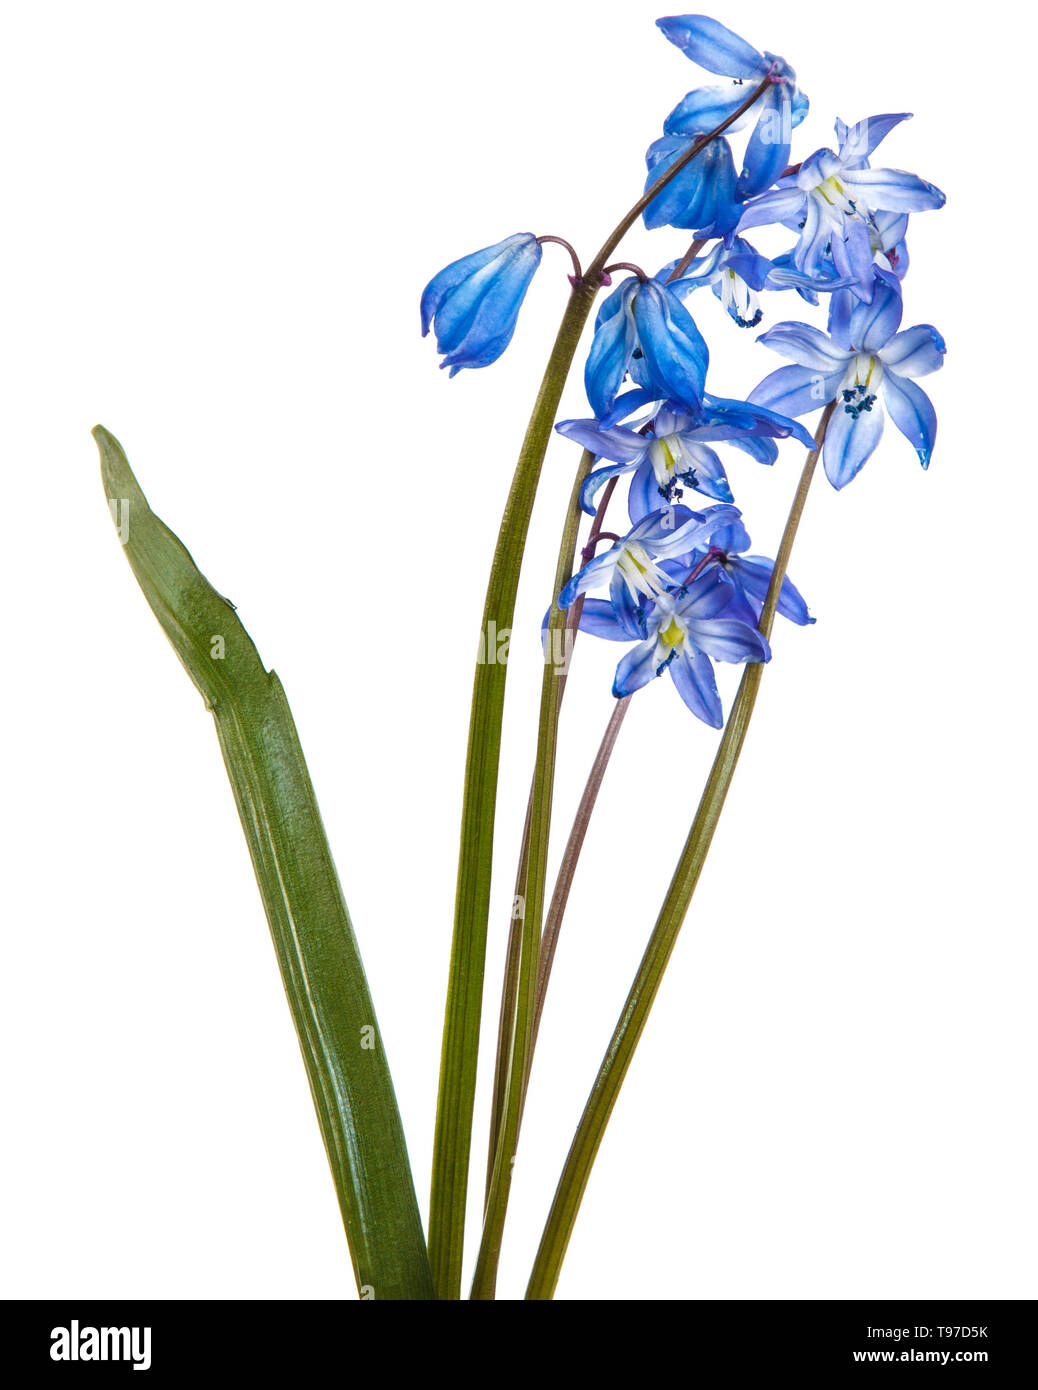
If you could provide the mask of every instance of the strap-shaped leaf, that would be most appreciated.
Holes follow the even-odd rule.
[[[337,1191],[361,1297],[380,1299],[431,1299],[431,1275],[401,1121],[362,963],[287,700],[277,674],[265,670],[255,647],[230,604],[211,587],[177,537],[152,513],[117,440],[100,426],[93,431],[101,453],[103,482],[128,560],[152,610],[213,715],[268,920]]]

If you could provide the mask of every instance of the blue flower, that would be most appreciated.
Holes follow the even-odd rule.
[[[825,277],[829,260],[839,276],[848,278],[859,298],[867,299],[873,288],[872,270],[877,252],[886,253],[903,238],[903,223],[898,227],[897,219],[911,212],[941,208],[946,196],[936,187],[913,174],[898,170],[869,168],[868,157],[887,133],[908,116],[904,114],[875,116],[850,128],[837,123],[842,136],[838,153],[823,148],[810,156],[793,176],[781,180],[779,187],[748,203],[740,219],[738,231],[778,221],[800,232],[793,254],[793,267],[811,277]]]
[[[655,281],[628,277],[604,302],[597,317],[595,334],[585,369],[585,387],[595,415],[601,418],[610,414],[627,373],[649,395],[648,399],[673,399],[694,410],[701,402],[709,356],[705,341],[679,298],[668,287]]]
[[[688,94],[665,121],[665,135],[693,136],[709,132],[733,113],[748,97],[742,83],[770,80],[770,87],[759,100],[756,125],[750,136],[736,190],[738,198],[745,199],[770,187],[788,164],[792,130],[802,121],[808,110],[808,100],[797,88],[795,71],[778,56],[760,52],[718,22],[704,15],[689,15],[659,19],[657,23],[664,35],[691,59],[709,72],[733,78],[738,85],[732,90],[716,87],[701,88]]]
[[[757,296],[767,285],[772,263],[742,238],[734,237],[727,242],[720,240],[706,255],[694,258],[681,278],[671,284],[675,293],[682,295],[709,285],[732,319],[741,327],[755,327],[763,316]],[[674,266],[660,272],[661,277]]]
[[[771,653],[767,641],[754,625],[728,614],[728,606],[736,596],[735,586],[717,566],[669,592],[663,592],[651,601],[634,599],[626,590],[610,601],[585,599],[580,622],[581,629],[610,640],[639,643],[617,664],[612,693],[618,698],[630,695],[667,671],[686,706],[699,718],[715,729],[723,725],[723,713],[711,659],[729,662],[769,661]]]
[[[708,442],[727,441],[766,465],[774,462],[777,455],[776,439],[794,436],[810,448],[813,441],[802,426],[771,411],[739,402],[723,402],[708,396],[708,403],[695,413],[669,402],[641,427],[603,425],[599,420],[567,420],[556,425],[558,432],[612,463],[589,474],[581,490],[581,507],[590,514],[594,512],[596,493],[609,478],[633,472],[628,504],[631,520],[635,523],[664,504],[680,501],[683,485],[724,503],[733,500],[722,462]]]
[[[498,360],[512,339],[520,307],[541,260],[542,248],[532,233],[521,233],[455,261],[437,274],[424,289],[421,301],[422,336],[434,326],[438,351],[445,355],[440,367],[449,367],[452,378],[460,369],[484,367]]]
[[[579,596],[595,586],[608,583],[612,600],[622,605],[625,592],[632,600],[653,600],[666,592],[673,582],[672,578],[660,569],[660,562],[670,557],[685,556],[702,544],[708,544],[714,532],[739,520],[739,510],[730,506],[715,506],[700,514],[682,506],[660,508],[640,520],[625,537],[616,540],[610,550],[592,558],[567,584],[558,598],[559,608],[568,609]]]
[[[898,332],[903,311],[900,286],[892,272],[876,269],[872,303],[864,303],[845,289],[832,296],[828,336],[805,323],[780,323],[757,339],[796,363],[773,372],[750,393],[749,401],[791,416],[802,415],[834,401],[839,402],[828,425],[823,451],[824,470],[833,486],[841,489],[856,475],[878,445],[883,430],[883,404],[894,423],[912,444],[924,469],[929,466],[936,435],[936,415],[927,394],[912,380],[941,368],[945,353],[945,341],[932,325],[920,325]]]

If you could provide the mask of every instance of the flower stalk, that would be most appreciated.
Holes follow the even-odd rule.
[[[554,1294],[560,1270],[597,1152],[650,1011],[700,875],[737,765],[752,715],[764,669],[763,662],[747,664],[691,829],[649,942],[602,1063],[566,1161],[536,1257],[526,1295],[527,1300],[550,1300]],[[807,457],[783,534],[758,627],[765,638],[770,637],[783,580],[834,407],[831,403],[823,413],[815,437],[814,447]]]

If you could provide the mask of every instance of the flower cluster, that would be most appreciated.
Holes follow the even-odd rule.
[[[635,267],[613,287],[607,266],[595,273],[611,291],[599,308],[583,380],[593,417],[561,421],[555,428],[596,457],[580,496],[583,510],[598,517],[595,538],[613,544],[587,561],[556,600],[563,610],[579,605],[579,628],[608,640],[635,643],[618,664],[613,690],[621,698],[668,671],[687,708],[713,727],[723,722],[712,662],[768,661],[771,648],[758,626],[774,568],[771,559],[753,555],[726,467],[714,446],[723,445],[770,466],[783,439],[816,447],[798,418],[826,407],[821,461],[830,483],[843,489],[879,444],[886,412],[928,467],[937,431],[933,406],[915,379],[942,366],[945,342],[930,324],[901,329],[908,215],[942,206],[941,190],[912,173],[871,166],[871,156],[907,113],[874,116],[853,126],[836,121],[836,145],[791,164],[791,140],[809,105],[785,59],[757,49],[706,15],[659,19],[659,28],[690,60],[731,84],[699,86],[676,104],[648,151],[644,225],[690,230],[695,238],[687,253],[651,276]],[[518,312],[548,239],[522,233],[450,265],[431,281],[422,298],[423,332],[434,327],[445,367],[479,367],[497,359],[512,337]],[[762,295],[793,290],[810,306],[828,297],[828,333],[801,322],[780,322],[757,339],[792,362],[767,376],[743,401],[708,392],[709,349],[687,306],[695,291],[709,285],[737,326],[755,328],[763,319]],[[619,478],[628,477],[626,535],[601,530],[602,512]],[[796,239],[775,257],[761,254],[744,234],[764,226],[787,228]],[[803,598],[783,574],[776,611],[801,626],[812,622]],[[727,136],[749,127],[739,169]],[[697,513],[683,501],[687,490],[716,503]]]

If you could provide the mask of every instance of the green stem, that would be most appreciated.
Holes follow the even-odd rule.
[[[517,1146],[537,1028],[540,943],[539,923],[543,914],[548,832],[560,712],[584,600],[581,594],[566,613],[553,603],[549,616],[545,670],[539,712],[539,735],[534,775],[529,796],[518,870],[515,901],[523,910],[513,918],[506,964],[497,1049],[494,1106],[489,1149],[483,1233],[472,1298],[492,1299],[515,1152]],[[573,574],[580,517],[579,494],[594,457],[585,450],[579,466],[560,543],[552,594],[559,594]],[[617,480],[607,482],[593,520],[584,554],[593,554]],[[530,925],[531,882],[529,874],[531,846],[535,830],[540,832],[539,874],[533,879],[536,932]],[[518,1008],[520,994],[529,1001],[529,1016],[523,1020]],[[501,1145],[513,1156],[507,1164],[496,1163]],[[538,817],[536,807],[547,802],[547,811]]]
[[[444,1028],[434,1146],[428,1247],[438,1299],[460,1298],[465,1216],[492,868],[496,798],[507,665],[497,659],[496,637],[511,628],[522,558],[540,472],[561,395],[584,326],[597,292],[598,280],[587,278],[574,286],[536,400],[505,507],[487,589],[482,626],[483,651],[475,670],[466,767],[455,916]]]
[[[538,732],[537,758],[530,808],[529,848],[523,909],[519,969],[505,1099],[482,1235],[473,1282],[471,1298],[478,1300],[494,1299],[497,1268],[522,1109],[528,1042],[532,1032],[536,984],[536,963],[543,910],[544,874],[539,867],[546,861],[559,711],[559,668],[549,659],[545,662],[541,688],[550,683],[551,695],[543,694]],[[549,628],[549,643],[553,636],[553,628]]]
[[[510,629],[524,549],[540,472],[560,399],[581,334],[601,282],[603,271],[620,241],[655,196],[768,89],[766,78],[722,124],[690,145],[617,224],[583,276],[575,282],[523,442],[501,524],[484,607],[482,635],[486,659],[477,663],[471,708],[453,937],[444,1025],[434,1146],[428,1250],[438,1299],[460,1298],[465,1219],[493,856],[493,838],[506,675],[506,668],[489,649],[493,633]],[[542,804],[537,812],[538,836],[550,826],[550,807]],[[535,960],[520,961],[520,974],[534,975]],[[543,797],[550,797],[551,784],[535,773]],[[540,730],[547,735],[552,720],[541,715]],[[539,939],[540,919],[529,925],[535,941]]]
[[[519,977],[519,966],[522,931],[522,906],[525,902],[531,811],[534,789],[531,782],[513,896],[511,921],[500,1007],[486,1179],[486,1200],[489,1200],[495,1156],[506,1096],[511,1042]],[[574,480],[557,557],[553,594],[559,594],[573,575],[581,514],[580,492],[594,462],[594,454],[584,449]],[[593,530],[601,525],[601,509],[596,513]],[[546,655],[549,660],[557,654],[550,645]],[[565,642],[576,636],[567,627]],[[564,689],[566,675],[563,671],[558,677]],[[555,642],[554,629],[549,634],[549,643]]]
[[[741,753],[763,674],[764,663],[747,664],[694,820],[649,942],[574,1137],[541,1240],[526,1294],[528,1300],[551,1300],[597,1151],[650,1011],[701,872]],[[832,411],[832,403],[824,410],[815,438],[815,446],[807,458],[780,545],[759,625],[765,636],[770,636],[782,583]]]

